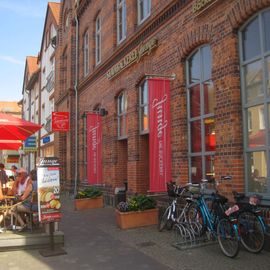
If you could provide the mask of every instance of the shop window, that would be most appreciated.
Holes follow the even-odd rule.
[[[214,110],[214,87],[211,78],[212,58],[210,46],[206,45],[199,48],[189,57],[187,61],[188,103],[188,118],[189,140],[189,173],[191,182],[196,183],[200,182],[202,178],[210,179],[214,177],[214,157],[216,145]]]
[[[141,134],[145,134],[149,133],[149,98],[148,94],[149,92],[148,87],[148,83],[146,79],[141,85],[139,89],[139,91],[140,99],[139,97],[140,103],[139,115],[140,119],[140,132]]]
[[[243,111],[245,146],[244,144],[246,191],[249,193],[261,193],[266,197],[270,197],[270,183],[269,179],[270,173],[270,144],[269,140],[270,116],[270,91],[269,87],[270,69],[270,31],[269,27],[270,19],[270,10],[268,9],[257,14],[240,29],[239,34],[241,53],[240,51],[241,81],[241,88],[243,100],[242,107]]]
[[[126,92],[122,92],[118,97],[118,139],[123,139],[127,138],[128,123],[127,120],[127,101]]]
[[[99,15],[96,20],[96,24],[95,22],[96,28],[95,39],[96,43],[95,54],[96,60],[95,58],[96,62],[96,66],[97,65],[101,62],[101,19]]]
[[[151,11],[151,0],[137,0],[138,8],[138,22],[139,24],[146,20],[150,15]]]
[[[87,76],[89,73],[89,36],[88,31],[84,34],[83,39],[83,64],[84,76]]]
[[[117,40],[118,44],[123,41],[126,37],[126,0],[117,0]]]

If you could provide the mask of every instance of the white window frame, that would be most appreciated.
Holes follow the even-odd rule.
[[[150,16],[151,12],[151,0],[137,0],[138,19],[138,24],[141,24],[142,23]],[[141,14],[141,11],[140,6],[143,5],[143,10],[146,10],[146,14]]]
[[[88,31],[86,31],[83,37],[83,64],[84,76],[87,76],[89,73],[89,35]]]
[[[96,19],[95,25],[96,27],[95,39],[96,43],[95,54],[96,65],[98,65],[101,61],[101,18],[99,14]]]
[[[126,37],[126,0],[117,0],[117,43],[120,44]],[[122,23],[120,26],[120,19],[121,18]],[[120,33],[122,33],[122,36],[120,36]]]

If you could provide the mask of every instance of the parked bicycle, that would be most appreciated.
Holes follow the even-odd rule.
[[[192,196],[183,197],[188,192],[189,184],[185,186],[181,187],[176,185],[175,182],[171,182],[167,183],[167,189],[169,197],[173,198],[170,204],[166,209],[160,219],[158,228],[160,232],[161,231],[165,229],[163,228],[172,229],[173,225],[176,224],[182,224],[181,229],[184,231],[188,231],[183,228],[189,226],[191,233],[197,235],[201,230],[200,223],[196,222],[189,222],[189,221],[186,214],[188,209],[189,209],[191,204],[193,204],[194,200],[193,200]],[[186,202],[182,208],[177,207],[178,205],[178,198],[182,197],[181,198],[186,200]]]
[[[238,227],[237,220],[233,214],[233,211],[226,211],[228,207],[226,204],[228,200],[223,196],[216,191],[209,196],[209,194],[205,194],[205,186],[208,180],[202,180],[201,184],[195,186],[198,190],[199,195],[195,203],[197,205],[190,205],[190,209],[189,209],[187,214],[190,222],[196,221],[201,223],[202,227],[202,234],[207,230],[212,238],[217,238],[220,247],[223,253],[230,258],[234,258],[238,254],[239,250],[239,246],[240,236],[238,233]],[[222,180],[230,180],[230,177],[223,177]]]
[[[265,241],[265,237],[266,227],[262,216],[261,211],[258,207],[261,197],[258,195],[253,195],[247,198],[244,194],[233,191],[233,193],[236,203],[240,207],[237,215],[239,230],[240,228],[241,241],[242,245],[250,252],[255,253],[259,253],[263,249]]]

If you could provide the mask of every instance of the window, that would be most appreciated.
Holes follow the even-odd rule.
[[[89,73],[89,36],[88,31],[84,34],[83,39],[83,64],[84,72],[84,76],[87,76]]]
[[[117,0],[117,42],[119,43],[125,39],[126,37],[126,0]]]
[[[189,173],[192,183],[196,183],[200,182],[202,178],[211,179],[214,175],[214,158],[216,142],[215,141],[215,131],[214,108],[214,90],[211,78],[212,56],[210,46],[206,45],[199,48],[187,59],[187,83],[188,87],[187,91],[188,95],[187,99],[188,101],[188,120],[189,142]]]
[[[269,27],[270,19],[270,9],[261,12],[254,17],[239,31],[240,47],[241,84],[242,98],[242,105],[244,125],[244,147],[245,167],[246,191],[249,193],[261,193],[269,197],[270,195],[270,183],[269,179],[270,173],[270,144],[269,140],[270,116],[270,90],[269,86],[270,70],[270,31]]]
[[[96,51],[95,49],[96,57],[96,65],[100,63],[101,61],[101,20],[99,15],[96,20],[96,33],[95,37],[96,39]]]
[[[151,9],[151,0],[137,0],[138,6],[138,22],[139,24],[146,20],[150,15]]]
[[[121,139],[126,138],[127,136],[128,123],[127,120],[127,103],[126,92],[122,92],[118,97],[118,138]]]
[[[146,79],[141,85],[139,89],[139,91],[140,99],[139,97],[140,103],[139,115],[140,119],[140,133],[143,134],[149,133],[149,106],[148,87],[148,83]]]

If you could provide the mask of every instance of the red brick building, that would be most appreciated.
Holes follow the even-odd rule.
[[[244,191],[248,194],[258,192],[263,195],[266,203],[270,195],[270,138],[268,132],[270,125],[270,33],[269,29],[270,17],[270,0],[176,0],[167,1],[163,0],[101,1],[78,0],[80,1],[63,1],[60,18],[59,43],[57,51],[58,71],[56,94],[57,111],[70,111],[72,128],[78,123],[78,134],[74,128],[67,134],[60,134],[59,155],[67,170],[66,181],[74,184],[87,183],[87,174],[89,163],[86,158],[90,149],[87,145],[87,112],[100,111],[108,111],[101,117],[102,143],[101,163],[102,167],[102,182],[109,193],[113,194],[116,188],[122,188],[126,182],[130,192],[146,193],[149,189],[150,157],[149,150],[148,79],[154,77],[176,78],[170,81],[170,116],[172,179],[179,183],[196,182],[203,178],[219,178],[224,175],[232,175],[232,180],[228,183],[221,183],[220,188],[225,194],[230,195],[232,190]],[[135,57],[139,51],[145,51],[141,57]]]

